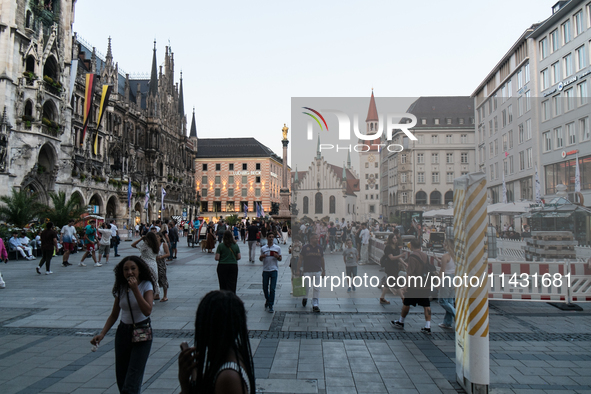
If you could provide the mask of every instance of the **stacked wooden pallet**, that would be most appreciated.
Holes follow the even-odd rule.
[[[525,257],[527,261],[540,261],[546,259],[557,259],[561,260],[570,259],[576,259],[576,253],[574,248],[578,243],[571,232],[567,231],[554,231],[550,232],[542,231],[537,232],[532,232],[532,237],[527,239],[527,246],[522,246],[525,252]]]

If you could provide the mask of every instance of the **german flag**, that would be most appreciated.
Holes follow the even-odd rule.
[[[81,145],[83,145],[87,129],[91,111],[92,107],[92,103],[94,95],[93,95],[96,78],[96,74],[86,73],[85,94],[84,117],[83,131],[82,134]]]
[[[103,85],[102,89],[102,93],[99,111],[99,115],[97,123],[97,130],[94,143],[94,154],[97,155],[98,153],[98,134],[99,136],[98,130],[105,111],[108,104],[108,101],[113,88],[111,85]]]

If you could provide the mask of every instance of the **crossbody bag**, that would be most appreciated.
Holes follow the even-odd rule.
[[[152,329],[149,321],[148,322],[136,325],[134,319],[129,297],[129,290],[127,293],[128,306],[129,305],[133,325],[132,338],[132,343],[144,342],[147,341],[152,340]]]

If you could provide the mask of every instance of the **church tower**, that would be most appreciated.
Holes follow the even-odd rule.
[[[191,124],[190,129],[189,139],[193,144],[195,154],[196,153],[198,149],[198,140],[196,127],[195,114],[195,108],[193,108],[193,111]]]
[[[372,141],[359,140],[359,144],[365,146],[359,154],[360,170],[360,188],[359,197],[357,200],[357,206],[358,218],[362,221],[366,222],[371,219],[379,219],[379,179],[380,169],[379,146],[372,143],[379,144],[380,139]],[[366,121],[366,135],[372,135],[376,134],[379,128],[379,119],[373,89],[372,90]]]

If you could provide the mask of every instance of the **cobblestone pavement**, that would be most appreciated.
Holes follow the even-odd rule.
[[[363,287],[354,293],[338,290],[330,297],[321,297],[321,313],[313,314],[291,295],[290,274],[288,259],[280,266],[275,315],[264,312],[264,298],[260,288],[262,263],[246,263],[247,245],[240,243],[244,257],[239,266],[238,294],[246,305],[257,380],[257,391],[267,393],[429,393],[452,393],[463,392],[455,381],[454,334],[437,327],[445,312],[437,305],[433,305],[433,335],[428,337],[418,332],[423,324],[422,312],[414,307],[406,321],[406,330],[393,330],[388,322],[400,315],[400,299],[390,298],[391,306],[378,304],[379,290]],[[115,328],[110,332],[96,353],[90,351],[89,338],[101,329],[112,307],[113,268],[117,259],[102,267],[77,266],[81,253],[72,256],[70,262],[76,265],[67,268],[61,267],[61,256],[54,258],[52,264],[53,275],[36,275],[36,261],[12,261],[0,267],[7,285],[0,293],[0,390],[3,394],[20,393],[116,393],[113,343]],[[491,393],[591,393],[591,315],[588,304],[582,304],[584,312],[562,311],[544,303],[495,301],[490,303],[490,361]],[[204,294],[217,288],[216,264],[212,255],[180,242],[179,258],[169,265],[169,303],[156,303],[152,316],[155,338],[144,378],[143,393],[178,393],[177,370],[178,345],[182,340],[191,339],[197,305]],[[337,274],[342,268],[342,256],[327,254],[328,274]],[[377,265],[359,267],[359,274],[380,275]],[[135,253],[125,241],[118,250],[122,256]]]

